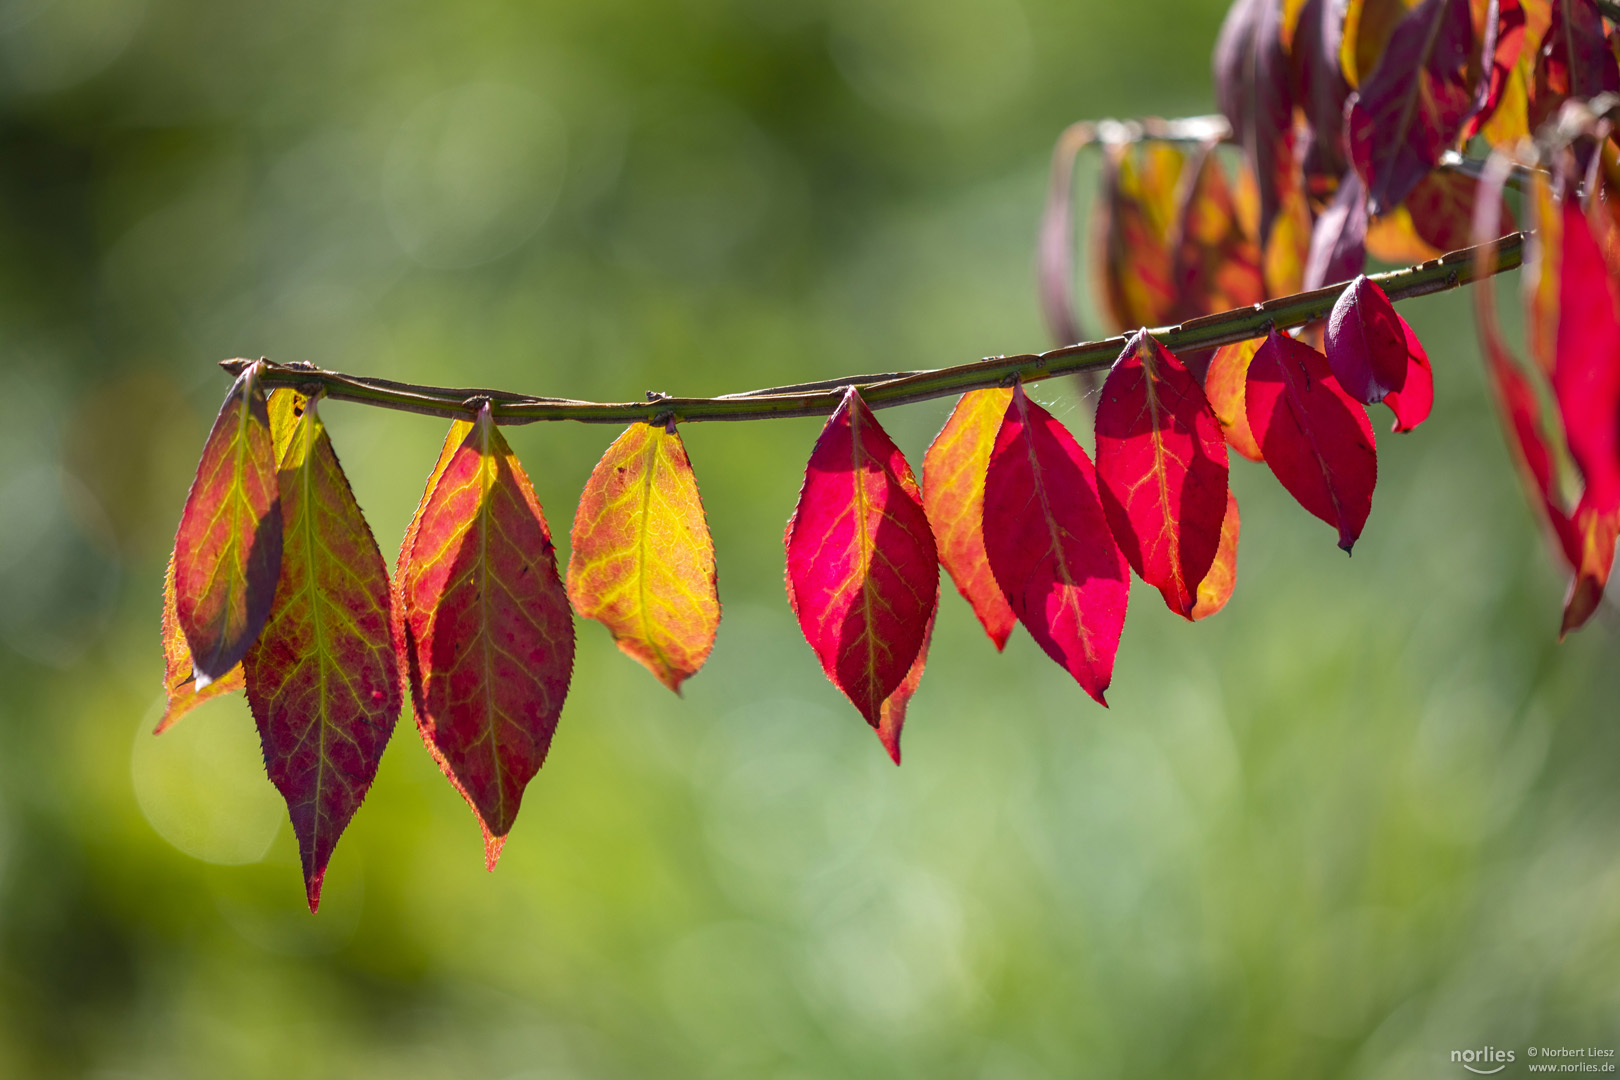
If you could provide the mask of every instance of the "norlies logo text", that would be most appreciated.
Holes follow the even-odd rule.
[[[1510,1050],[1500,1050],[1489,1046],[1477,1049],[1457,1050],[1451,1051],[1451,1062],[1463,1064],[1469,1071],[1482,1075],[1489,1075],[1500,1072],[1510,1063],[1515,1060],[1515,1052]],[[1476,1067],[1475,1063],[1482,1065],[1494,1065],[1494,1067],[1484,1068]]]

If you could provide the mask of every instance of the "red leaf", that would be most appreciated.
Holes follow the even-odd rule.
[[[1374,435],[1365,412],[1337,383],[1324,356],[1308,346],[1273,330],[1250,364],[1246,387],[1246,407],[1250,425],[1275,476],[1306,510],[1339,530],[1339,546],[1349,553],[1369,516],[1377,469]]]
[[[1421,177],[1438,164],[1441,154],[1455,143],[1473,108],[1475,91],[1468,78],[1469,61],[1474,48],[1474,30],[1467,0],[1423,0],[1396,28],[1370,78],[1364,80],[1348,111],[1347,124],[1351,160],[1367,185],[1369,211],[1378,215],[1398,205]]]
[[[1605,516],[1620,508],[1620,328],[1606,265],[1585,215],[1573,198],[1563,204],[1556,364],[1551,379],[1572,456],[1586,480],[1586,499],[1595,515]]]
[[[875,729],[880,725],[882,704],[902,684],[921,650],[937,597],[938,557],[920,493],[905,460],[852,386],[816,441],[786,540],[788,586],[801,628],[827,675]]]
[[[193,709],[209,700],[243,689],[244,677],[239,663],[220,677],[198,686],[190,651],[179,625],[176,609],[175,558],[171,552],[165,573],[161,622],[161,634],[165,660],[164,688],[167,700],[163,713],[152,734],[161,734]]]
[[[1220,611],[1228,601],[1235,587],[1236,573],[1236,559],[1241,523],[1238,505],[1234,495],[1228,488],[1227,505],[1220,530],[1220,542],[1214,562],[1198,588],[1197,599],[1192,616],[1195,621],[1204,619]]]
[[[1473,113],[1463,132],[1464,140],[1477,135],[1496,110],[1523,48],[1527,19],[1520,0],[1487,0],[1484,16],[1481,55],[1484,60],[1476,86]]]
[[[1265,339],[1257,338],[1223,346],[1217,350],[1205,377],[1204,390],[1224,433],[1228,446],[1250,460],[1260,462],[1264,460],[1261,449],[1249,427],[1245,403],[1245,387],[1249,363]]]
[[[1412,431],[1428,417],[1432,408],[1434,393],[1433,377],[1428,355],[1410,326],[1397,314],[1406,344],[1408,355],[1405,383],[1400,391],[1391,391],[1383,400],[1395,416],[1392,433],[1406,433]]]
[[[1340,294],[1329,317],[1325,338],[1325,352],[1330,366],[1341,387],[1352,397],[1364,403],[1376,403],[1388,393],[1403,389],[1408,362],[1408,350],[1400,319],[1381,288],[1364,275],[1360,275]]]
[[[1132,337],[1107,377],[1096,412],[1096,472],[1101,503],[1114,539],[1135,572],[1159,590],[1171,610],[1191,620],[1199,585],[1214,562],[1227,503],[1227,453],[1220,425],[1194,378],[1173,354],[1161,348],[1144,330]]]
[[[902,682],[883,703],[880,714],[880,720],[876,729],[880,740],[897,767],[901,762],[900,738],[910,702],[920,684],[925,668],[929,649],[937,615],[937,596],[936,606],[929,616],[921,648]]]
[[[1129,600],[1129,569],[1109,530],[1098,497],[1093,463],[1061,424],[1016,386],[996,440],[986,479],[984,530],[989,563],[1013,611],[1049,656],[1065,668],[1093,698],[1103,705]]]
[[[986,556],[983,529],[984,482],[996,435],[1013,391],[992,387],[964,394],[924,457],[923,504],[934,534],[939,558],[998,650],[1002,649],[1017,620],[992,573]]]
[[[282,572],[270,618],[243,662],[249,702],[261,736],[267,771],[286,801],[299,846],[310,909],[316,910],[327,863],[338,840],[369,788],[401,707],[400,678],[390,635],[390,587],[385,565],[311,401],[304,411],[282,461],[278,477],[284,525]]]
[[[518,812],[525,786],[544,762],[568,688],[574,655],[574,630],[547,523],[525,473],[500,433],[486,403],[475,423],[455,423],[406,538],[396,582],[402,645],[418,727],[430,752],[473,810],[485,835],[487,864],[491,869]]]
[[[1257,178],[1260,196],[1260,240],[1265,239],[1284,196],[1294,185],[1292,102],[1288,62],[1281,37],[1281,3],[1277,0],[1235,0],[1223,23],[1215,47],[1213,68],[1218,109],[1225,115]],[[1143,325],[1142,320],[1124,325]]]
[[[240,661],[264,625],[274,598],[281,559],[282,526],[276,478],[276,453],[257,363],[243,371],[229,392],[209,436],[183,512],[175,543],[176,617],[189,645],[199,689],[230,671]]]
[[[1552,0],[1551,22],[1541,41],[1531,82],[1528,121],[1532,132],[1556,115],[1564,102],[1572,98],[1588,100],[1604,92],[1620,92],[1620,69],[1605,37],[1601,14],[1595,0]]]
[[[1365,263],[1368,214],[1364,186],[1355,172],[1349,171],[1341,180],[1333,200],[1318,218],[1312,234],[1303,285],[1306,291],[1352,278],[1360,273]]]

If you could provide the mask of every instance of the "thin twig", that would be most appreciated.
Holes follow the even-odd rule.
[[[1109,367],[1123,349],[1127,336],[1060,347],[1043,353],[992,357],[972,363],[918,372],[868,374],[709,398],[692,398],[651,395],[648,401],[605,403],[530,396],[504,391],[426,386],[326,371],[303,365],[265,362],[261,373],[264,386],[318,387],[328,398],[455,419],[468,419],[477,415],[473,399],[489,399],[496,419],[506,425],[562,420],[590,423],[626,423],[672,416],[677,422],[732,421],[829,414],[837,408],[843,387],[857,385],[870,408],[885,408],[983,388]],[[1326,317],[1347,282],[1150,331],[1170,351],[1195,351],[1262,336],[1270,327],[1292,328]],[[1478,247],[1454,251],[1432,261],[1372,276],[1393,302],[1442,291],[1519,266],[1525,233],[1504,236],[1480,268],[1474,265]],[[252,360],[222,360],[221,366],[235,376]]]

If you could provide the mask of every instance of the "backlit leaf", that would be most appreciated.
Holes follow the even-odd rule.
[[[1507,94],[1509,85],[1524,50],[1527,16],[1520,0],[1473,0],[1474,12],[1479,23],[1478,32],[1483,60],[1477,80],[1472,116],[1464,128],[1463,137],[1468,139],[1481,132]]]
[[[1252,235],[1243,228],[1224,169],[1212,149],[1206,148],[1188,167],[1182,181],[1183,188],[1177,220],[1170,242],[1177,299],[1171,317],[1181,320],[1249,305],[1265,299],[1265,286],[1261,270],[1260,251]]]
[[[1599,511],[1584,497],[1570,524],[1572,578],[1565,601],[1560,630],[1560,638],[1579,628],[1588,621],[1601,602],[1615,557],[1617,539],[1620,535],[1620,510]]]
[[[1340,386],[1352,397],[1364,403],[1374,403],[1404,386],[1408,362],[1407,344],[1399,317],[1381,288],[1364,275],[1360,275],[1340,294],[1330,314],[1325,333],[1325,351],[1328,362]]]
[[[1352,278],[1362,271],[1366,257],[1365,239],[1368,225],[1368,213],[1364,187],[1359,176],[1352,170],[1342,177],[1334,199],[1318,217],[1313,231],[1306,263],[1303,287],[1309,290]]]
[[[1249,426],[1245,404],[1245,389],[1248,367],[1255,353],[1264,342],[1265,338],[1255,338],[1221,347],[1217,350],[1206,375],[1204,388],[1206,396],[1220,424],[1228,445],[1249,460],[1259,462],[1265,460]]]
[[[606,451],[587,482],[574,521],[567,578],[569,595],[577,613],[607,625],[621,650],[647,667],[664,684],[678,693],[681,683],[701,667],[712,647],[720,617],[714,551],[693,471],[678,433],[660,424],[632,424]]]
[[[1343,7],[1343,24],[1339,58],[1342,71],[1352,89],[1359,88],[1360,84],[1372,74],[1391,36],[1412,5],[1401,0],[1345,0]]]
[[[1258,182],[1260,207],[1259,238],[1264,240],[1286,193],[1295,186],[1290,70],[1282,39],[1282,4],[1276,0],[1235,0],[1223,23],[1214,50],[1213,69],[1217,106],[1230,122],[1235,140],[1243,149]],[[1156,325],[1152,320],[1126,319],[1123,326]]]
[[[999,431],[986,478],[984,528],[989,563],[1013,611],[1049,656],[1067,670],[1093,698],[1103,705],[1129,601],[1129,568],[1111,534],[1100,503],[1093,464],[1066,429],[1039,405],[1029,400],[1021,386],[1015,388]]]
[[[1424,0],[1397,24],[1372,75],[1364,79],[1347,115],[1347,130],[1352,162],[1366,185],[1370,212],[1380,214],[1400,203],[1421,177],[1437,165],[1441,154],[1455,143],[1473,107],[1475,89],[1467,74],[1475,45],[1473,25],[1467,0]]]
[[[923,505],[933,530],[940,560],[998,650],[1002,648],[1017,621],[988,564],[983,533],[983,510],[985,477],[996,436],[1013,392],[1008,388],[989,388],[965,393],[925,455],[923,474]]]
[[[1571,455],[1586,481],[1584,500],[1596,516],[1605,517],[1620,508],[1620,326],[1607,267],[1585,214],[1573,198],[1562,204],[1562,232],[1557,271],[1560,284],[1556,336],[1556,359],[1552,375],[1552,384]]]
[[[1471,232],[1479,190],[1479,181],[1462,173],[1436,170],[1426,174],[1408,194],[1404,206],[1408,210],[1414,233],[1435,252],[1441,253],[1462,249],[1471,243]],[[1513,232],[1516,227],[1513,216],[1506,206],[1499,204],[1498,213],[1503,232]]]
[[[401,633],[417,725],[431,753],[474,811],[485,834],[487,865],[492,868],[517,813],[525,786],[544,762],[568,688],[574,655],[574,633],[566,593],[557,573],[551,536],[532,487],[485,405],[474,424],[455,423],[407,538],[397,578],[401,607]]]
[[[1349,166],[1343,146],[1343,116],[1345,103],[1351,88],[1340,65],[1344,0],[1308,0],[1301,12],[1289,52],[1295,100],[1306,120],[1298,152],[1306,189],[1325,195]]]
[[[1273,224],[1264,249],[1263,273],[1267,297],[1287,296],[1303,290],[1307,261],[1312,240],[1313,223],[1304,192],[1297,189],[1285,197]]]
[[[1369,516],[1377,469],[1374,435],[1365,411],[1338,385],[1323,354],[1273,330],[1250,363],[1246,387],[1246,408],[1250,425],[1272,472],[1303,507],[1338,530],[1340,547],[1349,553]]]
[[[400,674],[390,636],[390,588],[386,566],[335,455],[314,403],[307,404],[283,455],[278,477],[284,527],[282,570],[271,616],[243,662],[249,702],[259,730],[267,771],[286,801],[299,846],[310,909],[316,909],[326,868],[336,843],[366,794],[401,707]]]
[[[1407,370],[1403,387],[1386,395],[1382,402],[1394,413],[1393,433],[1406,433],[1412,431],[1428,417],[1432,408],[1434,393],[1433,375],[1427,353],[1410,326],[1397,314],[1404,336],[1408,353]]]
[[[925,630],[922,646],[901,684],[883,702],[876,730],[880,740],[896,765],[901,765],[900,739],[911,700],[919,686],[925,669],[937,614],[937,597],[935,608],[930,614]]]
[[[1531,80],[1527,120],[1532,133],[1557,114],[1564,102],[1572,98],[1586,100],[1606,92],[1620,92],[1620,68],[1605,36],[1602,17],[1595,0],[1552,0],[1550,23],[1538,50]]]
[[[190,650],[178,621],[175,578],[175,557],[171,551],[163,584],[162,643],[165,659],[164,687],[167,698],[165,710],[153,731],[160,735],[195,707],[213,698],[243,689],[244,679],[240,662],[219,678],[197,686]],[[280,463],[308,401],[305,395],[291,388],[282,387],[269,394],[267,410],[276,460]]]
[[[1177,216],[1179,184],[1187,156],[1181,148],[1166,142],[1107,147],[1092,233],[1093,281],[1100,287],[1102,304],[1119,326],[1161,325],[1172,317],[1177,296],[1170,237]]]
[[[1160,591],[1172,611],[1191,619],[1199,585],[1214,561],[1227,504],[1227,452],[1219,424],[1196,380],[1173,354],[1163,349],[1145,330],[1132,337],[1106,379],[1096,411],[1096,474],[1101,504],[1118,547],[1137,574]]]
[[[182,515],[175,546],[176,617],[191,652],[199,689],[235,668],[263,626],[274,598],[281,557],[282,526],[276,477],[276,456],[258,364],[249,365],[233,384],[209,436]]]
[[[902,684],[921,651],[938,593],[938,559],[934,540],[910,466],[851,386],[823,429],[812,452],[786,540],[788,589],[802,630],[827,675],[874,728],[879,728],[883,703]]]
[[[1220,611],[1230,598],[1236,582],[1236,558],[1241,526],[1240,516],[1235,495],[1228,489],[1228,502],[1221,526],[1219,547],[1210,569],[1198,586],[1197,599],[1192,615],[1193,620],[1202,620]]]

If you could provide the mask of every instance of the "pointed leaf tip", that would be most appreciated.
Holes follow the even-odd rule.
[[[682,682],[701,667],[713,646],[720,616],[714,552],[695,477],[679,434],[663,425],[637,423],[630,426],[606,451],[585,486],[574,522],[567,578],[569,595],[577,613],[607,625],[620,649],[647,667],[665,686],[679,694]]]
[[[986,478],[983,531],[990,565],[1013,611],[1048,655],[1067,670],[1094,699],[1103,705],[1129,601],[1129,568],[1109,529],[1098,495],[1095,471],[1090,459],[1062,425],[1016,386],[999,430]]]
[[[1374,436],[1366,412],[1338,385],[1324,356],[1311,347],[1273,330],[1250,363],[1245,390],[1248,421],[1262,448],[1266,462],[1283,486],[1305,509],[1337,529],[1340,547],[1348,552],[1361,533],[1370,511],[1377,470]]]
[[[1132,337],[1107,376],[1096,411],[1096,473],[1101,503],[1112,535],[1133,570],[1162,593],[1169,609],[1191,620],[1199,586],[1215,559],[1227,505],[1228,453],[1220,425],[1197,382],[1177,358],[1142,330]]]
[[[486,404],[475,423],[454,423],[419,509],[408,530],[396,580],[399,611],[395,634],[406,660],[413,709],[423,741],[448,778],[468,802],[486,836],[486,859],[512,826],[526,786],[545,760],[569,684],[574,656],[574,631],[566,594],[558,574],[549,529],[525,472],[499,431]]]
[[[280,567],[282,534],[274,445],[258,364],[250,365],[235,381],[210,432],[183,512],[175,543],[176,620],[186,639],[195,671],[211,681],[233,670],[262,629],[274,597]]]
[[[900,687],[920,654],[937,601],[939,568],[935,543],[910,466],[852,386],[824,427],[810,456],[801,493],[786,535],[788,592],[801,628],[827,675],[874,728],[881,727],[883,703]]]
[[[1395,418],[1391,429],[1394,434],[1409,433],[1427,419],[1432,409],[1434,397],[1434,381],[1428,355],[1412,328],[1397,314],[1407,347],[1408,357],[1405,383],[1401,391],[1393,391],[1384,397],[1384,404],[1389,407]]]
[[[303,410],[283,455],[278,476],[284,533],[280,584],[266,626],[242,662],[248,699],[259,733],[268,775],[287,803],[304,870],[311,910],[315,910],[329,857],[372,783],[402,703],[397,659],[390,637],[390,589],[386,566],[340,466],[313,402]]]
[[[983,531],[984,482],[997,433],[1013,391],[1008,388],[991,388],[965,393],[925,454],[923,474],[923,506],[934,533],[940,561],[999,652],[1003,648],[1017,621],[989,567]]]

